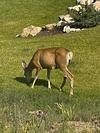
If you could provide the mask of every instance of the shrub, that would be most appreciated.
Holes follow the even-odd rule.
[[[78,11],[74,10],[69,11],[69,13],[74,20],[76,22],[71,23],[70,26],[70,27],[81,28],[86,28],[93,27],[99,24],[100,24],[100,11],[96,11],[94,7],[93,8],[93,4],[89,5],[85,4],[87,5],[81,5],[82,7],[83,8]]]

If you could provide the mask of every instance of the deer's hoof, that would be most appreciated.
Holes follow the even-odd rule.
[[[47,88],[50,90],[51,90],[51,87]]]
[[[34,86],[31,86],[31,88],[34,88]]]

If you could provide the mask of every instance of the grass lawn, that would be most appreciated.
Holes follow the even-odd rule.
[[[24,27],[31,25],[42,26],[49,23],[58,22],[58,16],[66,13],[67,6],[71,6],[75,4],[74,0],[27,0],[4,0],[0,2],[0,133],[45,133],[50,130],[50,126],[55,122],[62,122],[64,125],[60,128],[58,133],[67,133],[66,121],[91,121],[92,117],[96,117],[97,120],[100,116],[100,54],[100,26],[86,30],[75,33],[63,34],[56,35],[52,36],[28,38],[15,38],[16,34],[20,33]],[[24,59],[28,63],[32,56],[35,50],[39,48],[52,47],[59,46],[68,48],[72,50],[74,54],[74,58],[72,64],[68,67],[75,76],[74,95],[73,97],[69,97],[69,92],[70,88],[68,80],[62,92],[61,93],[58,89],[63,79],[62,74],[59,70],[53,70],[51,76],[51,81],[53,84],[52,91],[47,88],[46,74],[45,70],[41,71],[40,78],[33,89],[25,83],[23,76],[23,71],[21,65],[21,60]],[[34,116],[29,114],[30,111],[35,111],[37,110],[41,110],[46,113],[45,118],[37,118]],[[34,71],[33,76],[34,78]]]

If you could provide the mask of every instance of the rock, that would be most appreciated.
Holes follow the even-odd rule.
[[[45,29],[49,31],[53,30],[56,26],[56,23],[52,23],[54,24],[48,24],[42,27],[42,29]]]
[[[57,27],[62,26],[64,26],[69,23],[73,23],[74,21],[72,17],[68,14],[67,15],[63,15],[59,16],[60,21],[57,23]]]
[[[63,32],[68,33],[70,32],[70,26],[64,26],[63,31]]]
[[[77,4],[78,3],[85,5],[86,5],[87,2],[88,5],[92,4],[93,0],[77,0]]]
[[[78,28],[77,29],[75,28],[70,28],[70,31],[76,32],[82,30]]]
[[[81,29],[77,28],[70,28],[70,26],[65,26],[64,25],[63,32],[67,33],[72,32],[77,32],[81,30]],[[83,30],[84,29],[82,29],[82,30]]]
[[[83,8],[82,7],[81,5],[75,5],[77,6],[69,7],[68,6],[68,10],[74,10],[78,11]]]
[[[30,35],[34,37],[35,36],[43,29],[41,27],[37,27],[32,25],[30,26],[29,26],[23,29],[22,33],[20,35],[16,35],[17,38],[19,36],[24,37],[28,37]]]
[[[68,23],[73,23],[74,21],[72,17],[68,14],[64,16],[64,21],[66,21]]]
[[[34,36],[33,37],[37,35],[39,33],[41,33],[39,32],[43,29],[40,27],[36,27],[34,26],[30,33],[30,35]]]
[[[59,18],[59,20],[63,20],[64,19],[64,15],[60,15]]]
[[[100,11],[100,1],[96,1],[93,5],[96,11]]]
[[[66,25],[68,23],[65,21],[61,20],[57,23],[57,27],[62,27]]]

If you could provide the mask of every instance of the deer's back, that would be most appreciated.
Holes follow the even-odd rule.
[[[51,69],[59,67],[60,64],[66,64],[66,54],[70,51],[64,48],[48,48],[46,49],[38,49],[35,53],[33,57],[33,60],[34,64],[39,66],[43,68],[46,68],[47,70],[47,68]]]

